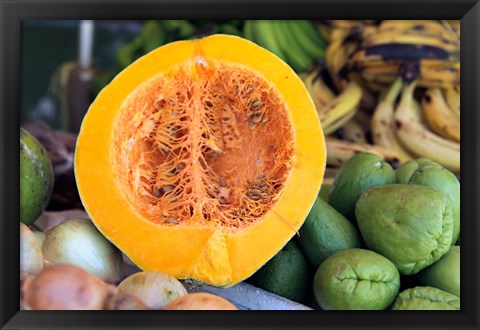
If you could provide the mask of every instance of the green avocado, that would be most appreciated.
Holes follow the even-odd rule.
[[[452,294],[433,287],[424,286],[426,287],[417,286],[406,290],[400,293],[392,306],[391,310],[460,310],[460,298]]]
[[[445,195],[427,186],[411,184],[390,184],[383,186],[371,188],[363,193],[356,205],[356,216],[360,232],[367,247],[381,254],[391,260],[397,267],[402,275],[409,275],[414,274],[438,260],[449,250],[453,231],[453,222],[450,201]]]
[[[299,232],[298,242],[304,254],[312,265],[317,269],[323,261],[331,255],[339,251],[352,248],[356,248],[361,246],[361,240],[360,235],[356,227],[342,215],[339,213],[324,200],[318,197]]]
[[[313,287],[315,297],[320,307],[325,310],[382,310],[388,308],[392,303],[399,292],[400,282],[400,276],[398,271],[394,264],[386,258],[375,252],[363,249],[349,249],[335,253],[324,261],[318,269],[315,275]]]
[[[423,270],[418,275],[418,282],[422,285],[434,287],[453,294],[460,297],[460,246],[452,246],[449,251],[436,262]]]
[[[396,170],[397,182],[401,183],[418,184],[428,186],[444,194],[450,201],[452,210],[453,222],[453,231],[451,244],[454,245],[458,239],[460,231],[460,183],[454,174],[440,165],[425,158],[421,158],[416,160],[412,160],[406,163]]]
[[[330,205],[336,209],[340,213],[353,222],[355,219],[355,204],[362,193],[366,190],[375,186],[379,186],[396,182],[395,172],[392,167],[379,156],[374,154],[364,152],[356,155],[351,158],[341,167],[334,180],[330,189],[328,201]]]
[[[254,274],[252,280],[253,284],[265,290],[296,302],[303,303],[307,295],[307,291],[311,281],[311,276],[308,263],[297,244],[294,240],[290,240],[279,252]]]
[[[46,150],[36,138],[22,128],[20,128],[20,221],[26,225],[30,225],[34,223],[45,209],[49,202],[53,187],[54,178],[52,165]]]

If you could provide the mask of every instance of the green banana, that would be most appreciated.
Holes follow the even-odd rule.
[[[276,37],[274,30],[274,25],[273,27],[272,21],[264,20],[257,20],[253,22],[253,30],[255,34],[255,38],[260,46],[265,48],[273,53],[285,61],[287,60],[285,55],[278,43]]]
[[[301,27],[306,36],[311,40],[322,48],[326,48],[327,44],[327,43],[322,37],[320,33],[313,22],[314,21],[308,20],[295,20],[294,22]]]
[[[324,57],[324,49],[322,45],[317,43],[313,40],[309,38],[308,34],[305,31],[301,24],[297,24],[301,21],[290,20],[285,22],[288,27],[291,37],[295,39],[298,46],[306,52],[310,56],[311,60],[317,60]]]
[[[254,26],[254,21],[252,20],[246,20],[244,23],[243,32],[244,30],[244,38],[256,43],[255,37]]]
[[[274,34],[281,48],[285,55],[288,64],[297,72],[302,72],[311,64],[311,60],[302,50],[295,46],[296,44],[295,39],[291,40],[290,34],[287,27],[283,23],[283,21],[272,21]]]

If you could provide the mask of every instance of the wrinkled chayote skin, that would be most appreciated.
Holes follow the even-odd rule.
[[[400,278],[399,273],[394,264],[384,257],[372,251],[361,249],[349,249],[335,253],[324,261],[318,269],[315,275],[313,285],[315,298],[322,309],[329,310],[382,310],[387,308],[391,305],[398,293],[400,285]]]
[[[38,140],[24,129],[20,127],[20,221],[27,225],[33,224],[41,214],[49,203],[54,181],[52,164],[45,149]]]
[[[435,287],[460,297],[460,246],[452,246],[449,251],[436,262],[423,270],[418,275],[418,282],[422,285]]]
[[[340,169],[333,182],[329,192],[328,203],[340,213],[353,222],[355,219],[355,204],[362,193],[366,190],[372,187],[396,182],[395,172],[392,167],[379,156],[374,154],[364,152],[356,155],[349,159]]]
[[[436,261],[448,252],[452,238],[453,224],[450,202],[445,195],[427,186],[410,184],[391,184],[372,188],[363,193],[356,205],[356,216],[361,235],[368,248],[377,252],[391,260],[397,267],[402,275],[409,275],[414,274]]]
[[[442,193],[449,198],[451,204],[453,220],[453,224],[452,245],[456,243],[458,239],[460,231],[460,183],[454,174],[448,170],[444,168],[439,164],[424,158],[420,158],[420,159],[408,161],[396,170],[397,183],[414,184],[418,184],[428,186]]]
[[[408,289],[400,293],[392,306],[391,310],[460,310],[460,298],[452,294],[433,287],[427,287],[429,286],[422,287],[418,286],[418,287]]]

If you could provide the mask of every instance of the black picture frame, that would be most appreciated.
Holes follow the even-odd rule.
[[[301,0],[230,0],[176,0],[163,1],[143,0],[96,1],[90,0],[0,0],[1,47],[0,52],[1,79],[0,98],[1,102],[0,121],[0,275],[0,324],[2,329],[171,329],[213,329],[244,328],[248,329],[299,328],[332,329],[414,329],[418,328],[441,329],[479,329],[479,324],[479,225],[479,154],[479,113],[480,3],[476,0],[420,0],[416,1],[400,0],[370,0],[366,1],[344,0],[313,1]],[[461,144],[461,211],[462,215],[461,236],[462,251],[461,262],[461,312],[433,311],[406,311],[402,312],[380,311],[371,312],[349,311],[289,311],[285,312],[267,311],[213,312],[121,311],[81,312],[19,311],[19,228],[16,221],[19,217],[19,146],[18,141],[20,90],[20,21],[29,19],[150,19],[156,18],[257,19],[442,19],[461,19],[461,60],[462,112],[461,125],[463,138]]]

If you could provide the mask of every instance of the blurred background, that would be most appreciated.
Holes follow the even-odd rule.
[[[230,21],[226,22],[169,20],[160,21],[97,21],[55,20],[27,20],[22,22],[21,55],[21,122],[40,119],[56,129],[67,129],[75,133],[79,127],[74,111],[81,111],[112,78],[122,69],[140,56],[161,45],[176,40],[194,38],[216,33],[240,34],[241,21]]]

